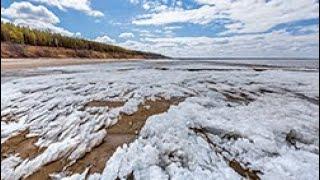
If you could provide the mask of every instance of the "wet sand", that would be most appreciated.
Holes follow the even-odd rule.
[[[45,58],[42,58],[38,59],[1,59],[1,71],[5,70],[6,71],[16,70],[25,69],[30,69],[42,67],[61,66],[74,65],[91,64],[95,64],[111,62],[117,62],[122,61],[120,62],[131,61],[138,61],[138,59],[129,59],[131,60],[125,59],[75,59],[72,58],[68,59],[57,59]]]

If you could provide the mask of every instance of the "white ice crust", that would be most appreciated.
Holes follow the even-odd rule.
[[[313,101],[319,98],[319,72],[294,71],[277,69],[269,69],[265,71],[256,71],[249,67],[234,67],[213,65],[209,63],[183,64],[176,63],[172,65],[166,63],[148,61],[136,63],[113,63],[107,64],[46,68],[34,70],[43,74],[38,76],[13,78],[1,85],[1,116],[14,116],[17,121],[1,122],[1,143],[22,131],[28,129],[31,136],[40,136],[36,146],[47,148],[44,152],[33,159],[21,159],[17,153],[1,161],[1,179],[17,179],[30,175],[48,163],[64,158],[73,163],[100,144],[108,133],[106,128],[116,123],[121,112],[131,114],[137,111],[138,105],[148,99],[186,97],[185,101],[175,106],[171,106],[168,112],[149,117],[138,138],[132,144],[120,146],[106,163],[106,167],[102,173],[88,174],[88,169],[81,174],[66,175],[62,172],[52,176],[68,179],[103,179],[112,180],[117,178],[124,179],[131,174],[137,179],[241,179],[242,177],[230,167],[224,158],[211,147],[207,140],[193,129],[204,129],[211,141],[230,152],[224,155],[231,159],[235,159],[249,168],[263,172],[259,176],[263,179],[319,179],[319,105]],[[119,101],[126,102],[124,106],[112,109],[103,107],[84,108],[85,104],[92,100]],[[285,140],[290,131],[296,134],[296,148]],[[237,98],[229,100],[227,94]],[[228,135],[234,135],[238,138],[227,138]]]

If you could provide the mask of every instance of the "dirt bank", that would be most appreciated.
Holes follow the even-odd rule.
[[[110,52],[100,52],[91,50],[79,49],[71,49],[60,47],[33,46],[9,43],[5,42],[1,42],[1,58],[61,58],[59,59],[68,58],[79,58],[102,59],[155,59],[164,58],[164,56],[156,54],[148,53],[137,53],[133,51],[124,52],[118,51]]]

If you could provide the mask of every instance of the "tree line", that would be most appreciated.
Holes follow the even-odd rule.
[[[90,50],[109,53],[114,52],[119,52],[136,55],[145,54],[139,51],[132,51],[116,46],[106,44],[87,40],[73,37],[64,36],[60,34],[51,32],[48,30],[44,31],[33,29],[26,27],[17,26],[10,23],[1,23],[1,42],[9,42],[28,45],[37,46],[59,47],[75,49],[76,50]]]

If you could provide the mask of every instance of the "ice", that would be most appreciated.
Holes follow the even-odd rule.
[[[22,131],[26,129],[26,127],[23,123],[17,122],[19,123],[13,122],[8,124],[3,122],[1,122],[1,143],[2,143],[9,138],[15,135],[20,131]]]
[[[2,160],[2,179],[19,179],[27,176],[55,161],[63,159],[69,161],[65,166],[71,165],[98,146],[108,134],[108,128],[116,123],[122,114],[132,115],[137,111],[140,105],[147,100],[168,99],[183,97],[184,101],[171,107],[167,112],[149,117],[136,140],[130,144],[119,147],[107,162],[102,173],[89,174],[90,167],[80,174],[68,174],[65,167],[56,177],[68,179],[125,179],[132,176],[138,179],[241,179],[242,175],[229,165],[232,160],[239,162],[244,168],[260,171],[256,174],[263,179],[319,179],[319,72],[276,68],[259,72],[252,70],[251,66],[231,66],[212,64],[208,62],[193,63],[169,61],[147,61],[143,62],[117,63],[61,67],[42,68],[33,71],[41,72],[42,76],[12,78],[1,85],[1,116],[8,118],[1,122],[1,144],[11,137],[25,130],[29,131],[28,137],[39,137],[36,145],[46,149],[34,158],[21,159],[18,153]],[[87,103],[94,100],[124,102],[122,107],[86,107]]]
[[[13,177],[15,177],[14,168],[15,167],[21,163],[22,159],[18,157],[14,156],[11,156],[1,161],[1,163],[4,163],[1,166],[1,177],[7,176],[5,177],[11,177],[11,178],[12,179],[16,179]],[[9,180],[10,178],[6,178]]]

